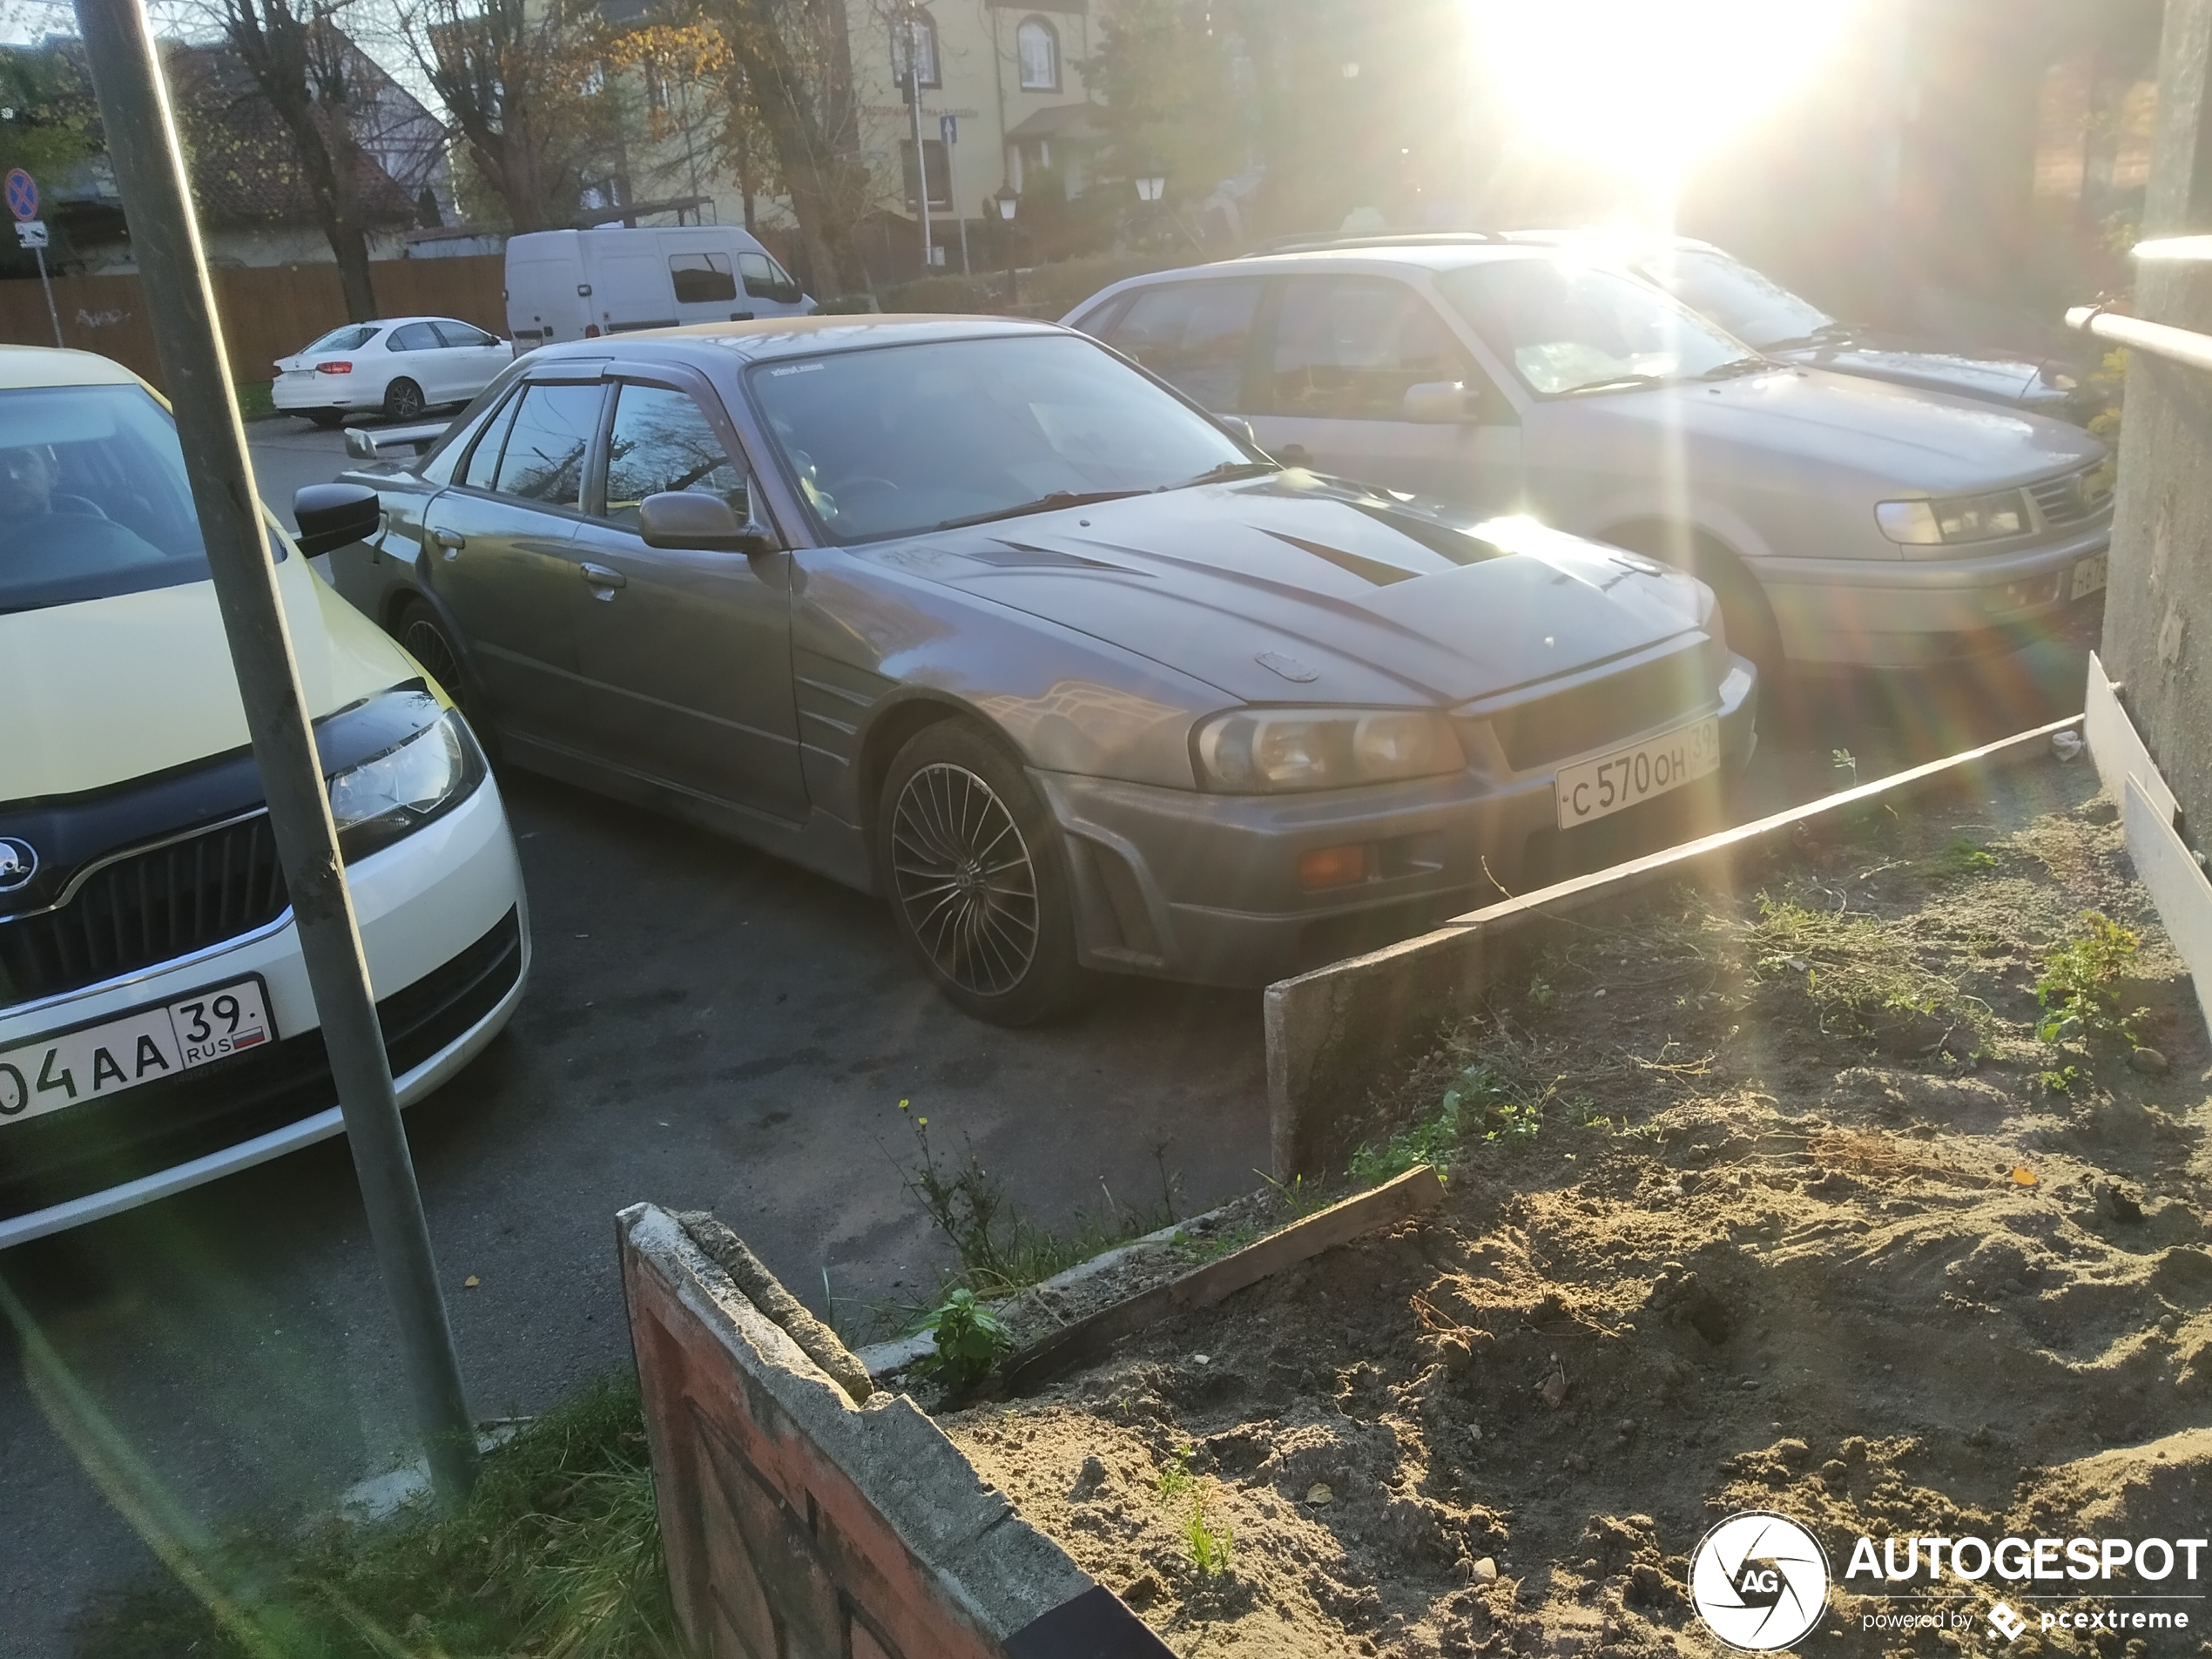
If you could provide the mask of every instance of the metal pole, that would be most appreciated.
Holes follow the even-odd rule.
[[[908,64],[917,172],[917,191],[924,276],[934,268],[933,248],[919,72],[919,52],[921,37],[920,20],[910,12],[907,19]]]
[[[57,312],[52,294],[49,273],[44,257],[43,246],[34,250],[57,347],[64,348],[64,345],[58,320]]]
[[[475,1479],[474,1431],[354,914],[223,346],[168,99],[140,0],[76,0],[76,9],[179,435],[312,990],[431,1472],[442,1499],[457,1501]]]

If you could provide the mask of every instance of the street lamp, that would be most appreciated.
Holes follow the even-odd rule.
[[[1148,203],[1159,202],[1163,198],[1166,179],[1163,175],[1154,174],[1137,178],[1134,182],[1141,201]]]
[[[1010,310],[1018,301],[1018,276],[1015,265],[1013,226],[1018,206],[1018,193],[1006,182],[988,200],[995,206],[1003,226],[1001,236],[1005,252],[1008,282],[1008,303]]]

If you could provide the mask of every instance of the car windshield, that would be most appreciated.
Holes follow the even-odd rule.
[[[1217,426],[1093,343],[1070,335],[947,340],[837,353],[755,367],[749,381],[772,434],[828,539],[840,544],[865,542],[1200,482],[1249,468],[1271,471]]]
[[[350,351],[360,349],[379,334],[381,328],[376,326],[351,325],[331,332],[304,348],[304,354]]]
[[[1565,260],[1528,259],[1487,261],[1438,274],[1438,287],[1495,352],[1541,396],[1626,389],[1756,366],[1760,361],[1731,338],[1660,291],[1622,273]]]
[[[134,385],[0,390],[0,613],[26,610],[205,580],[208,570],[173,421],[153,398]]]
[[[1836,327],[1835,320],[1757,271],[1714,250],[1673,249],[1642,264],[1641,270],[1681,300],[1749,344],[1763,349],[1815,341],[1824,330]]]

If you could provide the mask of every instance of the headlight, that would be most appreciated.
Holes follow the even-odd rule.
[[[1885,502],[1876,506],[1877,521],[1885,536],[1896,543],[1912,545],[1973,543],[2027,534],[2032,523],[2024,490],[2012,489],[1983,496],[1948,499]]]
[[[481,753],[458,715],[448,711],[440,718],[378,755],[328,778],[328,798],[343,859],[349,864],[401,838],[439,816],[466,797],[482,779],[484,768]]]
[[[1441,774],[1464,769],[1466,760],[1448,719],[1431,711],[1259,709],[1235,711],[1210,719],[1197,730],[1194,745],[1201,778],[1208,788],[1233,792],[1315,790]]]

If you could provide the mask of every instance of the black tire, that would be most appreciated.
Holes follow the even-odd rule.
[[[394,618],[390,631],[394,637],[443,690],[461,712],[488,755],[495,755],[495,738],[469,687],[468,673],[456,644],[434,608],[418,597],[405,601]]]
[[[410,379],[401,377],[389,383],[384,405],[384,413],[394,420],[410,421],[420,419],[427,406],[421,388]]]
[[[878,873],[899,931],[941,993],[963,1011],[995,1025],[1028,1026],[1064,1012],[1081,997],[1088,980],[1076,961],[1073,914],[1064,854],[1056,826],[1015,758],[981,731],[957,719],[927,726],[907,743],[892,762],[880,796],[874,835]]]
[[[343,412],[335,410],[308,411],[307,417],[315,427],[324,429],[330,429],[339,427],[346,417]]]
[[[1731,549],[1705,533],[1675,525],[1649,523],[1629,526],[1602,539],[1688,571],[1711,587],[1721,608],[1729,643],[1734,651],[1751,660],[1759,669],[1763,688],[1770,695],[1779,691],[1787,667],[1777,624],[1763,589]]]

